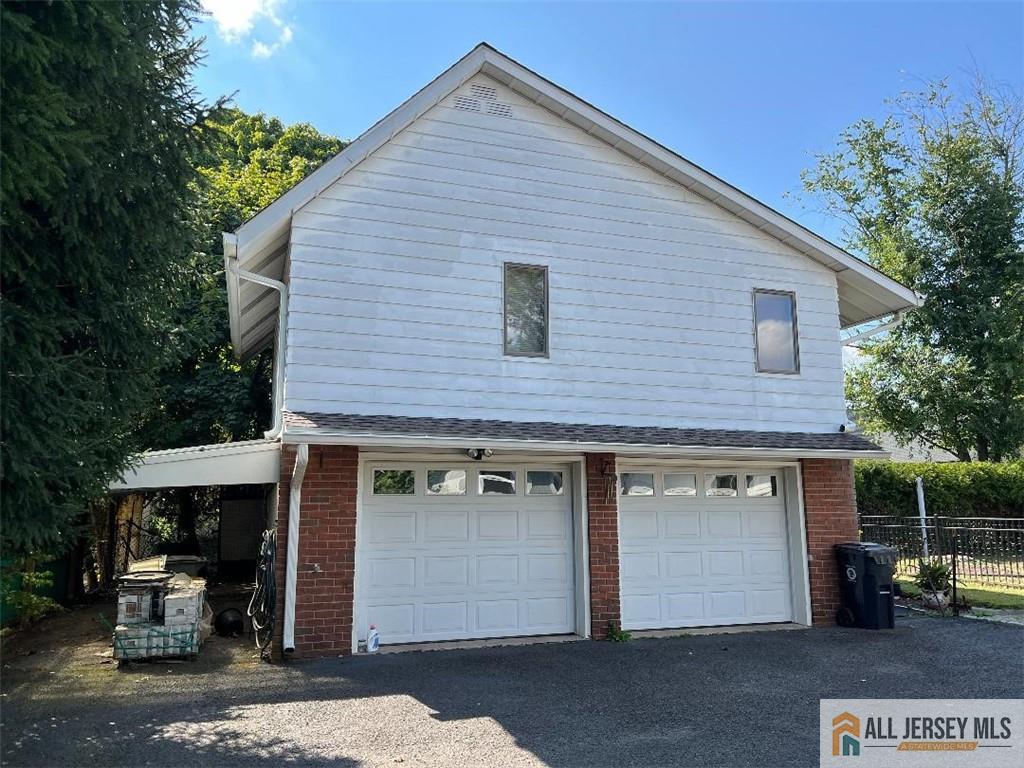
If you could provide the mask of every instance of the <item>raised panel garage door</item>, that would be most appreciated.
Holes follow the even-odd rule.
[[[782,469],[720,468],[623,468],[620,474],[620,568],[623,628],[644,629],[783,622],[793,618],[783,475]]]
[[[362,641],[371,623],[379,629],[382,644],[565,633],[574,631],[574,576],[570,468],[562,466],[442,462],[367,464],[363,476],[358,543],[356,631]]]

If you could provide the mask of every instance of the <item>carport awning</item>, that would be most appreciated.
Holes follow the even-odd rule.
[[[264,484],[279,482],[280,443],[276,441],[255,440],[241,442],[217,444],[143,453],[138,458],[139,462],[119,481],[111,482],[110,491],[119,491],[200,486]]]

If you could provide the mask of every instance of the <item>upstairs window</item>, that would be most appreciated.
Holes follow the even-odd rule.
[[[548,269],[543,266],[506,263],[504,267],[504,351],[505,355],[543,357],[548,356]]]
[[[758,372],[795,374],[799,372],[799,358],[795,294],[788,292],[765,290],[754,290],[754,310],[756,333],[756,363]]]

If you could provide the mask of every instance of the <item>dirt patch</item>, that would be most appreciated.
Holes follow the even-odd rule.
[[[121,666],[114,660],[111,633],[104,619],[112,626],[116,615],[114,597],[102,601],[78,605],[46,618],[29,628],[12,633],[4,639],[0,657],[2,661],[2,692],[5,697],[28,685],[32,687],[33,695],[46,697],[72,685],[76,695],[116,695],[137,692],[139,683],[144,682],[170,692],[176,689],[175,681],[184,676],[207,675],[226,668],[256,667],[261,661],[250,637],[224,638],[214,635],[206,639],[196,660],[157,660],[131,663]],[[225,607],[244,607],[245,593],[212,595],[211,603],[215,612]]]

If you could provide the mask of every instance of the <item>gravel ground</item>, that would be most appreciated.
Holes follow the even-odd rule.
[[[622,644],[583,642],[375,656],[280,665],[260,664],[240,642],[214,640],[197,663],[139,664],[123,672],[88,650],[56,651],[4,658],[1,759],[9,766],[212,766],[217,765],[430,766],[624,765],[817,766],[818,699],[839,697],[966,698],[1024,697],[1024,628],[981,621],[906,617],[893,632],[875,632],[834,628],[637,640]]]

